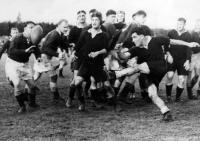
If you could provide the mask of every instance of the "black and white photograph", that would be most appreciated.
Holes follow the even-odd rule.
[[[0,135],[0,141],[200,141],[200,39],[200,0],[195,0],[0,0],[1,5],[0,12]]]

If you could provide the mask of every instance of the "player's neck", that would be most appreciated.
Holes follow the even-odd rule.
[[[145,48],[149,49],[148,48],[149,42],[151,41],[152,37],[150,36],[145,36],[145,38],[143,42],[144,49]]]
[[[77,23],[77,27],[79,28],[83,28],[87,26],[87,25],[86,21],[85,23]]]
[[[184,29],[180,30],[177,30],[177,31],[179,35],[179,36],[186,32],[186,30]]]

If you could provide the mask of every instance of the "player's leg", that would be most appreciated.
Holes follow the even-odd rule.
[[[172,90],[173,84],[174,71],[168,71],[166,77],[167,75],[166,80],[166,91],[167,101],[170,102],[172,100],[171,97]]]
[[[152,100],[154,104],[158,107],[163,115],[163,120],[166,121],[172,121],[172,116],[171,116],[169,108],[165,105],[164,101],[158,96],[157,91],[157,87],[153,84],[151,84],[148,88],[148,92],[149,96]]]
[[[78,71],[79,70],[74,70],[73,74],[73,78],[70,84],[69,91],[69,93],[66,104],[66,107],[70,108],[72,105],[73,99],[74,101],[75,89],[75,79],[77,75]]]
[[[166,84],[165,83],[166,87],[165,85],[166,89],[166,91],[167,101],[170,102],[172,101],[171,95],[173,86],[173,80],[176,69],[176,62],[171,63],[173,64],[168,64],[167,67]]]
[[[55,70],[52,70],[48,72],[50,77],[50,84],[49,82],[50,86],[50,90],[53,95],[53,100],[55,103],[60,102],[65,102],[65,100],[60,96],[57,86],[57,81],[58,77]]]
[[[134,87],[135,82],[137,79],[139,75],[139,73],[137,73],[135,74],[130,76],[126,76],[126,77],[123,82],[119,92],[118,95],[118,99],[123,102],[127,104],[131,104],[132,102],[127,100],[128,93],[134,90],[135,90]]]
[[[192,78],[192,74],[194,73],[194,70],[192,70],[188,72],[187,81],[186,85],[187,83],[186,87],[187,85],[187,89],[188,99],[193,99],[193,100],[197,99],[197,96],[194,96],[192,90],[192,89],[196,83],[198,79],[198,75],[194,74],[197,75]]]
[[[58,73],[58,76],[64,78],[63,71],[64,66],[66,66],[67,65],[66,58],[65,58],[59,61]]]
[[[178,102],[179,102],[184,89],[184,85],[186,78],[186,76],[184,75],[178,75],[178,82],[176,92],[176,97],[175,101]]]
[[[78,75],[77,77],[76,75],[75,82],[75,92],[77,95],[79,101],[79,105],[78,110],[80,111],[84,111],[85,109],[85,100],[83,92],[82,83],[84,81],[83,77],[82,77]]]

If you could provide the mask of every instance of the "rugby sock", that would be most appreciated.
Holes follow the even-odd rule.
[[[57,88],[53,93],[54,97],[54,99],[59,99],[60,96]]]
[[[25,107],[24,100],[24,98],[22,94],[21,94],[17,96],[16,97],[17,101],[20,107]]]
[[[180,97],[184,89],[182,88],[177,87],[176,90],[176,101],[179,101],[180,99]]]
[[[120,98],[126,98],[128,94],[128,93],[131,89],[132,87],[133,89],[133,85],[127,82],[126,83],[123,89],[119,95]]]
[[[84,91],[86,96],[90,95],[88,93],[89,87],[90,89],[91,82],[92,81],[88,80],[87,79]]]
[[[92,89],[90,90],[91,96],[91,97],[94,101],[95,99],[95,97],[96,89]]]
[[[37,105],[36,102],[36,94],[29,94],[29,100],[30,98],[29,105],[30,107],[35,108],[39,107],[38,103]]]
[[[114,87],[115,95],[117,95],[120,89],[119,87]]]
[[[72,85],[71,87],[70,85],[69,92],[69,99],[70,97],[72,101],[74,99],[75,91],[76,89],[74,85]]]
[[[85,101],[82,89],[82,85],[78,85],[77,87],[76,85],[76,92],[78,99],[81,104],[85,104]]]
[[[196,83],[197,83],[198,79],[199,76],[197,75],[198,76],[194,76],[191,81],[191,88],[193,88]]]
[[[190,99],[193,97],[192,91],[192,87],[187,87],[187,92],[189,100]]]
[[[166,93],[167,97],[171,97],[171,93],[173,85],[166,85]]]

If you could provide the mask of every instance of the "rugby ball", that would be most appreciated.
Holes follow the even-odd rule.
[[[39,25],[37,25],[33,27],[31,31],[31,40],[32,44],[36,45],[39,44],[40,40],[41,41],[43,34],[43,30],[41,26]]]

